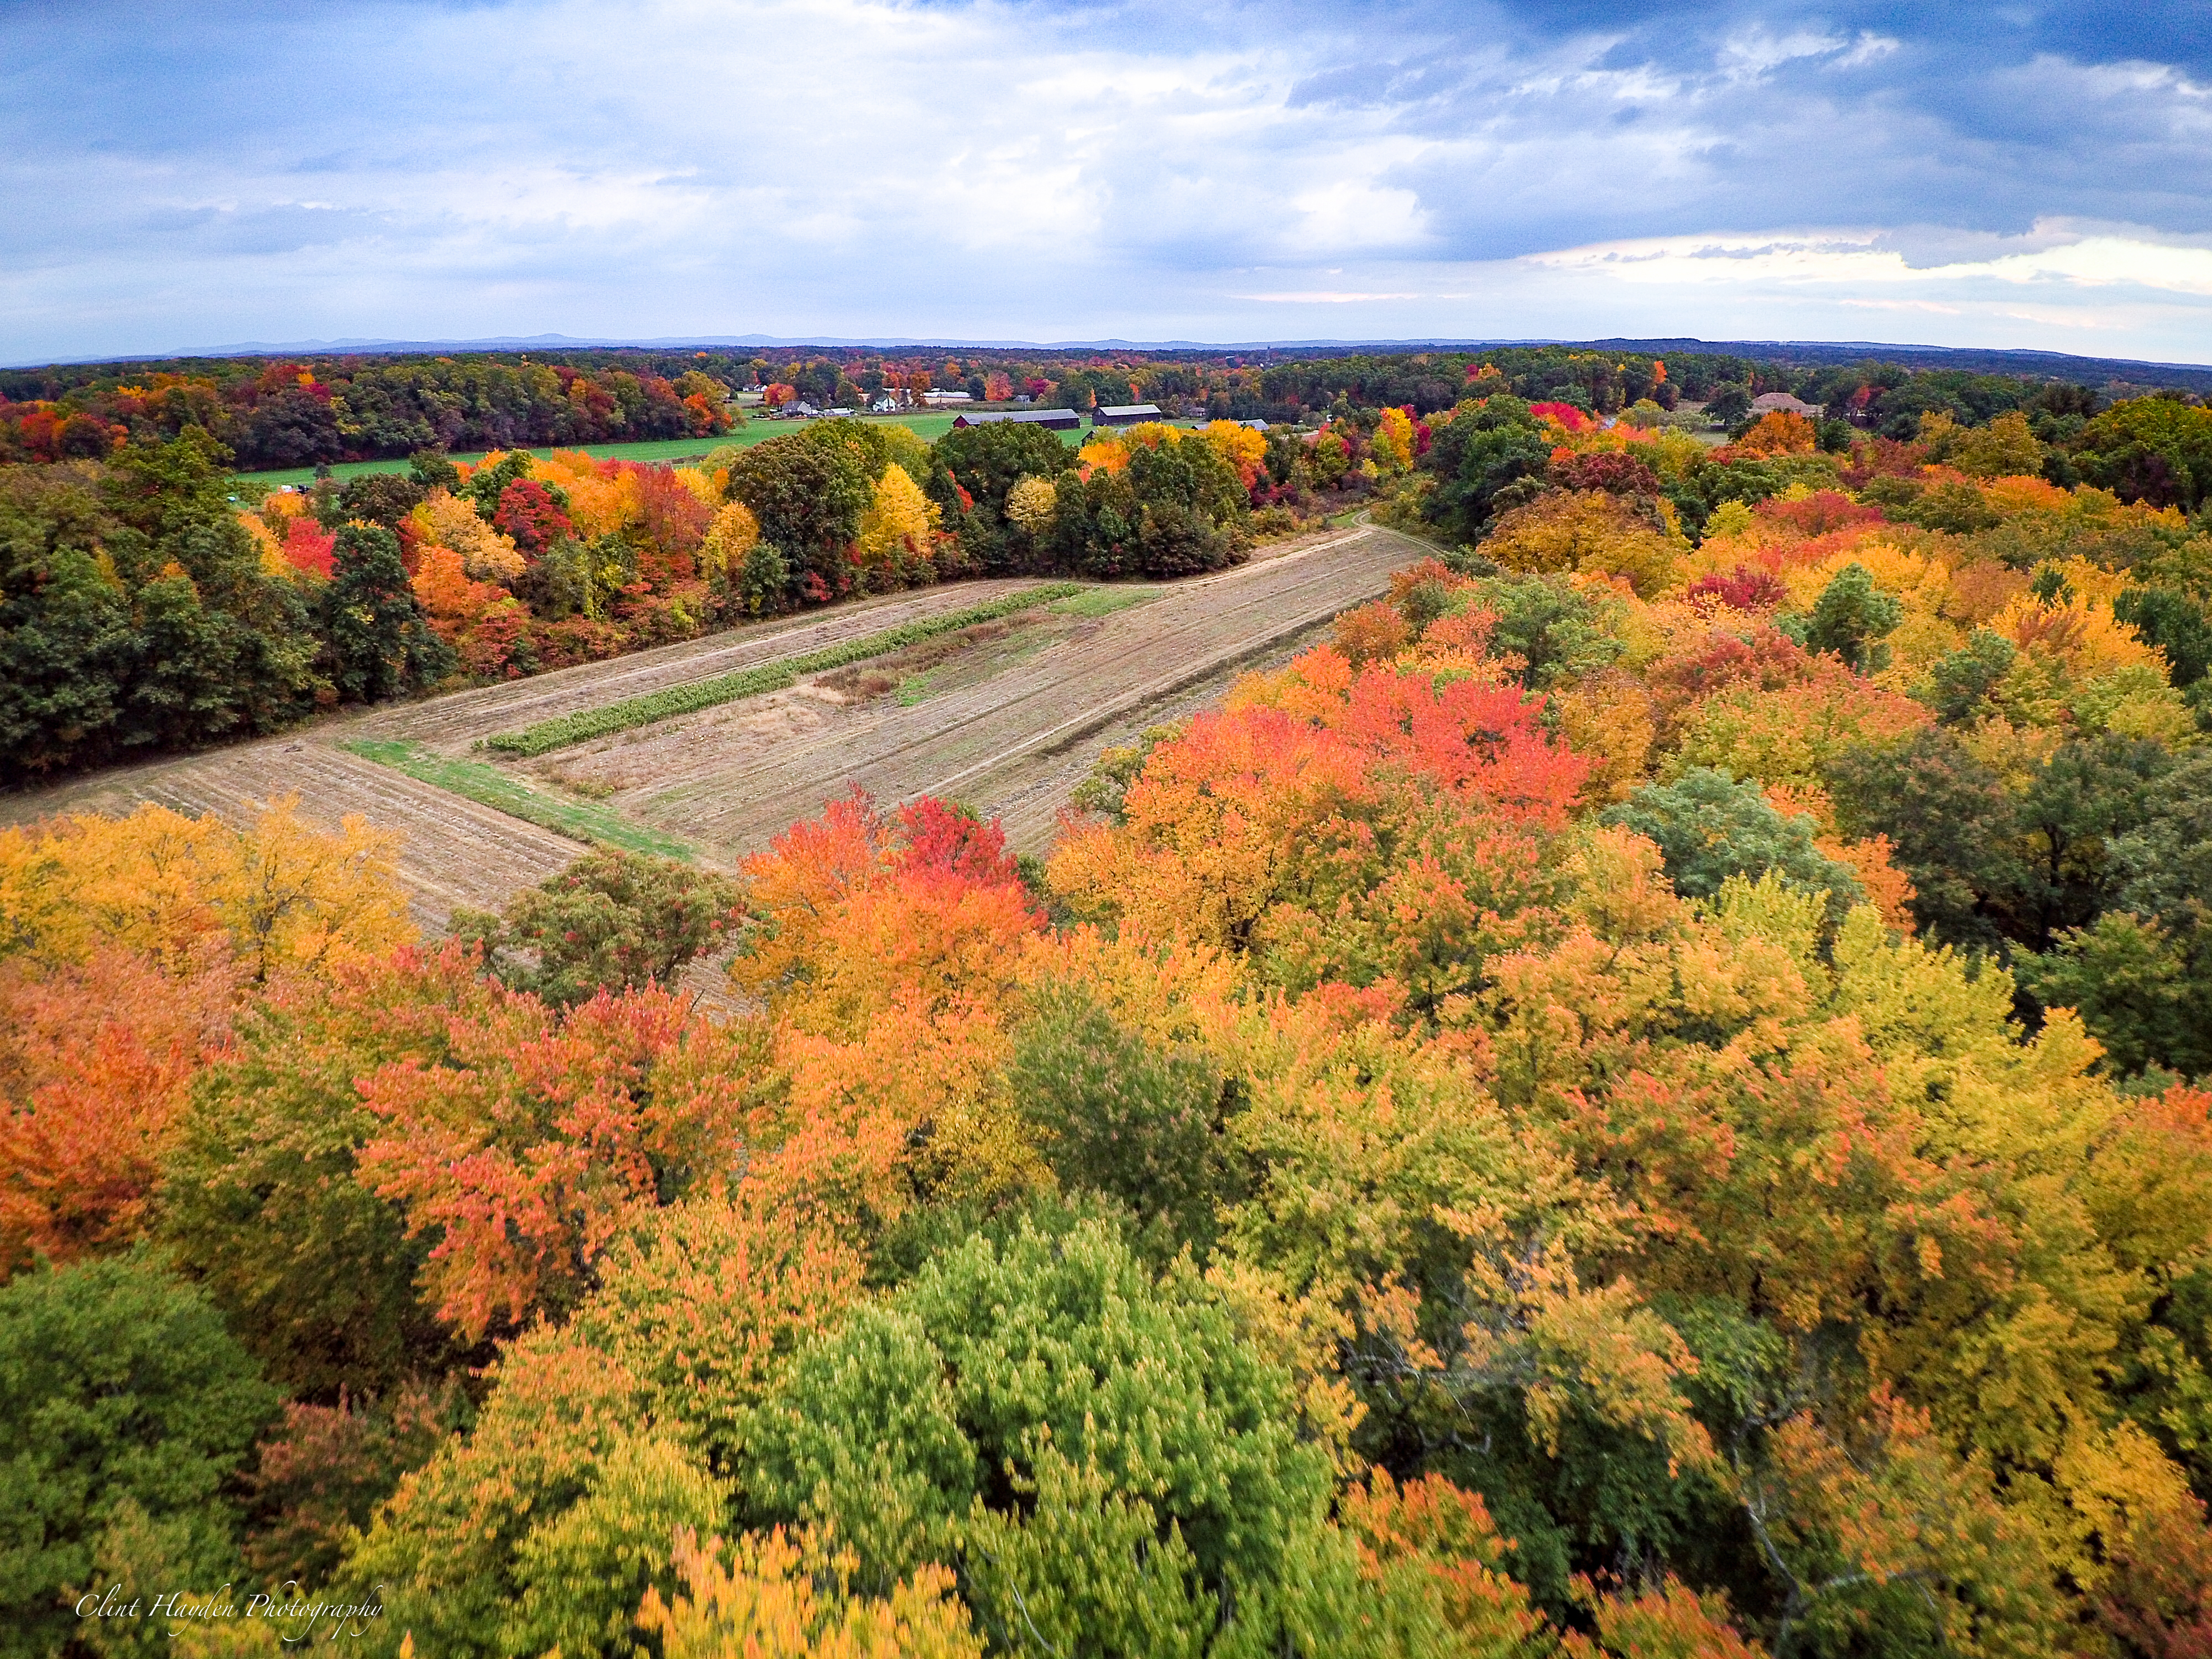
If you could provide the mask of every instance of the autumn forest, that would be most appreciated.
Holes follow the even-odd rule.
[[[273,1655],[293,1636],[410,1659],[1074,1655],[1414,1659],[2203,1659],[2212,1638],[2212,421],[2204,388],[1881,362],[1531,347],[1424,354],[641,352],[182,362],[0,373],[0,1656]],[[77,780],[967,581],[1095,598],[1212,582],[1364,530],[1405,539],[1386,591],[1252,659],[1222,696],[1103,747],[1035,852],[963,799],[844,790],[735,859],[662,855],[579,831],[569,865],[502,902],[425,919],[394,830],[271,787],[250,812],[46,811],[40,793]],[[945,388],[997,415],[1066,410],[1091,424],[781,417],[787,406],[915,409]],[[575,727],[611,733],[699,705],[662,692]],[[160,1617],[100,1615],[110,1591],[173,1598]],[[574,736],[495,739],[479,771]]]

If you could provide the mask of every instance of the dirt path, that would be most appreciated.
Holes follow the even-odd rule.
[[[857,782],[885,801],[939,793],[1002,817],[1016,847],[1042,850],[1058,811],[1100,749],[1216,698],[1243,669],[1276,657],[1341,611],[1382,591],[1390,572],[1425,555],[1423,545],[1384,530],[1362,527],[1275,547],[1237,569],[1162,586],[1148,602],[1056,630],[1049,641],[908,703],[886,696],[850,707],[809,685],[643,728],[509,769],[550,793],[579,785],[625,816],[690,839],[713,863],[728,863]],[[421,921],[438,927],[456,904],[489,908],[574,858],[578,843],[340,750],[337,743],[362,737],[404,738],[456,755],[492,732],[651,690],[778,659],[916,618],[964,608],[1030,583],[994,580],[879,599],[798,620],[749,627],[600,664],[380,710],[222,750],[108,772],[45,790],[0,797],[0,824],[66,811],[126,812],[145,800],[240,822],[272,795],[297,793],[303,817],[329,824],[352,812],[407,836],[400,865]]]

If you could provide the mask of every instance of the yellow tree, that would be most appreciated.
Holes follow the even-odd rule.
[[[1266,441],[1259,432],[1238,421],[1212,421],[1202,430],[1201,436],[1236,470],[1248,489],[1256,480],[1266,453]]]
[[[1387,476],[1401,474],[1411,469],[1413,458],[1413,430],[1411,420],[1402,409],[1393,407],[1384,409],[1370,444],[1370,452],[1380,471]]]
[[[323,975],[340,959],[390,948],[413,935],[391,866],[392,840],[350,818],[337,836],[301,826],[289,799],[276,804],[246,832],[150,806],[121,821],[84,816],[0,833],[0,1093],[14,1109],[0,1115],[0,1273],[36,1251],[58,1259],[128,1244],[138,1231],[158,1169],[174,1138],[185,1092],[208,1054],[222,1044],[242,983]]]
[[[873,498],[861,521],[857,546],[860,563],[868,570],[907,577],[926,565],[933,553],[934,534],[941,515],[939,507],[924,495],[903,467],[895,464],[887,466],[875,488]]]
[[[471,507],[440,490],[416,507],[413,515],[421,539],[449,548],[459,556],[467,574],[475,580],[510,583],[524,571],[525,562],[512,538],[485,523]]]
[[[1006,517],[1033,538],[1043,533],[1052,522],[1057,509],[1057,489],[1050,480],[1032,476],[1024,476],[1018,480],[1007,495]]]
[[[705,571],[735,576],[742,570],[747,556],[757,543],[759,535],[758,524],[750,509],[741,502],[732,501],[720,508],[710,526],[701,549],[700,563]]]

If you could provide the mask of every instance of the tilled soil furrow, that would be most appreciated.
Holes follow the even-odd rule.
[[[640,653],[607,663],[586,665],[367,714],[354,723],[350,735],[405,738],[453,752],[486,737],[557,716],[806,653],[906,623],[980,605],[1002,594],[1039,584],[1034,580],[995,580],[959,584],[871,600],[799,623],[745,628]]]
[[[667,757],[653,785],[616,799],[629,815],[690,835],[729,856],[746,848],[856,782],[884,800],[940,791],[991,811],[1060,751],[1116,725],[1141,729],[1146,710],[1252,658],[1380,590],[1408,555],[1401,539],[1372,530],[1327,558],[1261,567],[1176,587],[1149,606],[1106,618],[1087,640],[1068,641],[990,679],[905,708],[887,702],[856,710],[827,731],[793,738],[739,760],[718,751],[711,731],[670,734],[684,752]]]
[[[957,743],[957,729],[979,720],[1004,718],[1022,727],[1028,720],[1023,705],[1041,698],[1063,712],[1040,725],[1054,726],[1101,684],[1125,693],[1133,662],[1170,665],[1167,672],[1146,677],[1146,695],[1160,695],[1187,674],[1208,672],[1220,662],[1330,616],[1376,589],[1404,555],[1395,549],[1376,550],[1371,571],[1349,564],[1291,567],[1272,573],[1272,584],[1229,586],[1222,576],[1177,587],[1141,610],[1108,617],[1086,642],[1066,644],[976,685],[940,695],[914,708],[879,703],[855,712],[829,730],[780,740],[772,752],[734,763],[719,753],[709,726],[688,720],[665,735],[681,741],[681,754],[656,757],[659,778],[619,801],[629,811],[657,818],[663,811],[696,811],[702,787],[740,798],[763,777],[794,769],[836,773],[863,757],[889,761],[917,744]],[[654,734],[644,731],[610,740],[617,745],[649,742]]]

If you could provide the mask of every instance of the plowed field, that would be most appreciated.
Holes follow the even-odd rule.
[[[586,799],[689,841],[708,863],[727,864],[856,782],[885,801],[936,793],[1001,817],[1017,848],[1042,851],[1069,793],[1102,748],[1217,698],[1240,671],[1283,656],[1341,611],[1381,592],[1389,574],[1427,550],[1386,530],[1364,527],[1270,548],[1243,568],[1152,588],[1151,596],[1098,616],[1085,604],[1029,613],[933,651],[912,673],[895,660],[873,681],[853,671],[501,767],[550,797]],[[422,922],[435,927],[457,904],[495,908],[513,890],[541,879],[578,854],[579,843],[337,748],[362,738],[404,739],[459,757],[484,737],[557,714],[805,653],[922,617],[962,609],[1025,584],[993,580],[872,600],[796,621],[751,627],[599,664],[373,712],[217,752],[118,770],[0,799],[0,822],[26,822],[56,811],[126,811],[143,800],[239,819],[270,796],[296,792],[304,817],[328,823],[352,812],[407,835],[401,866]]]

